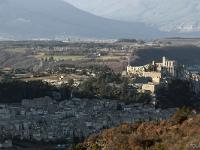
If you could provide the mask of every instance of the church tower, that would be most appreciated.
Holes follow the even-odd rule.
[[[163,66],[166,66],[166,57],[164,56],[162,60],[163,60]]]

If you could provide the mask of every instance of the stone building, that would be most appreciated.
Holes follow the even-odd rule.
[[[192,72],[191,75],[190,79],[191,79],[193,91],[197,94],[200,92],[200,74],[198,73]]]
[[[161,62],[155,63],[157,62],[153,61],[151,62],[153,63],[142,66],[132,66],[128,65],[127,68],[127,74],[133,77],[139,77],[150,78],[151,80],[147,83],[142,83],[142,89],[141,89],[143,92],[148,91],[154,94],[156,90],[160,83],[166,79],[173,78],[182,78],[184,73],[184,71],[182,67],[181,68],[175,60],[169,60],[165,57],[163,57]]]
[[[155,83],[159,84],[161,80],[162,76],[161,72],[143,72],[143,77],[150,77],[151,78],[153,83]]]
[[[151,77],[154,78],[158,83],[159,78],[162,78],[162,76],[169,77],[177,77],[178,75],[178,73],[177,73],[179,70],[177,62],[174,60],[169,60],[165,57],[163,57],[162,60],[162,62],[155,63],[155,61],[152,62],[152,64],[148,64],[143,66],[132,66],[128,65],[127,67],[127,71],[128,75],[135,75],[147,77]],[[149,65],[151,65],[156,69],[153,71],[147,71]]]
[[[128,65],[127,68],[127,74],[130,75],[142,76],[143,72],[145,71],[145,67],[143,66],[139,66],[135,67]]]
[[[165,58],[167,57],[163,57],[162,60],[161,72],[162,70],[164,74],[165,73],[166,76],[175,77],[177,76],[177,66],[178,66],[176,61],[172,60],[169,60]]]
[[[22,100],[22,106],[29,108],[34,107],[39,107],[37,108],[42,107],[47,107],[53,104],[54,103],[54,99],[53,101],[50,97],[46,96],[46,97],[31,99],[26,99]]]
[[[148,82],[150,83],[144,84],[142,86],[142,91],[145,92],[151,92],[149,93],[154,94],[158,86],[159,85],[152,82]]]

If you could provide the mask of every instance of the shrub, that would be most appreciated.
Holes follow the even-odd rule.
[[[75,148],[74,150],[86,150],[85,146],[81,144],[78,144]]]
[[[151,150],[166,150],[165,146],[162,144],[154,144],[156,145],[152,147]]]
[[[96,144],[95,143],[92,147],[92,150],[100,150],[100,147]]]
[[[183,106],[185,107],[180,108],[175,114],[172,118],[172,121],[176,124],[181,124],[186,120],[188,119],[189,115],[191,115],[191,111],[190,108]]]

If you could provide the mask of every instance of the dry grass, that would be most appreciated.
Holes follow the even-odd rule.
[[[35,55],[33,56],[37,59],[45,58],[45,53],[41,52],[39,53],[38,53]]]
[[[190,144],[196,144],[196,145],[200,144],[200,114],[195,116],[190,116],[190,118],[183,121],[183,122],[175,124],[171,120],[167,121],[162,121],[158,123],[154,122],[147,122],[139,124],[126,124],[119,126],[121,127],[109,129],[104,131],[99,135],[89,137],[83,144],[87,150],[92,150],[92,145],[98,145],[99,150],[148,150],[146,149],[153,150],[190,150],[195,149]]]

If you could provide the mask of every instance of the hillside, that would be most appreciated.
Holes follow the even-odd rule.
[[[132,124],[124,124],[119,127],[105,130],[99,135],[94,135],[88,138],[82,145],[80,143],[76,148],[76,150],[133,150],[147,150],[145,149],[154,150],[183,150],[198,149],[199,142],[200,136],[200,128],[199,130],[200,122],[200,115],[193,116],[187,117],[182,111],[178,111],[169,121],[151,122],[140,123]]]
[[[143,38],[146,36],[151,37],[160,35],[160,33],[156,30],[146,26],[141,23],[130,23],[118,21],[107,19],[90,14],[78,9],[62,0],[17,0],[0,0],[0,39],[32,39],[36,38],[43,39],[50,39],[70,37],[77,37],[100,38],[118,38],[122,37],[133,38]]]
[[[170,59],[177,60],[179,63],[184,64],[187,66],[200,64],[199,55],[200,57],[200,48],[196,46],[191,45],[187,45],[183,46],[181,45],[179,46],[175,46],[156,48],[146,48],[138,50],[135,55],[137,56],[137,59],[132,62],[133,65],[144,65],[152,61],[153,60],[157,61],[161,61],[161,59],[164,55],[165,56]]]
[[[200,15],[200,1],[198,0],[141,0],[122,0],[124,1],[116,0],[97,0],[93,1],[89,0],[64,0],[69,2],[75,6],[88,12],[93,13],[99,16],[126,21],[133,22],[140,22],[148,24],[156,27],[163,31],[187,33],[188,32],[195,32],[200,31],[200,20],[198,16]]]

